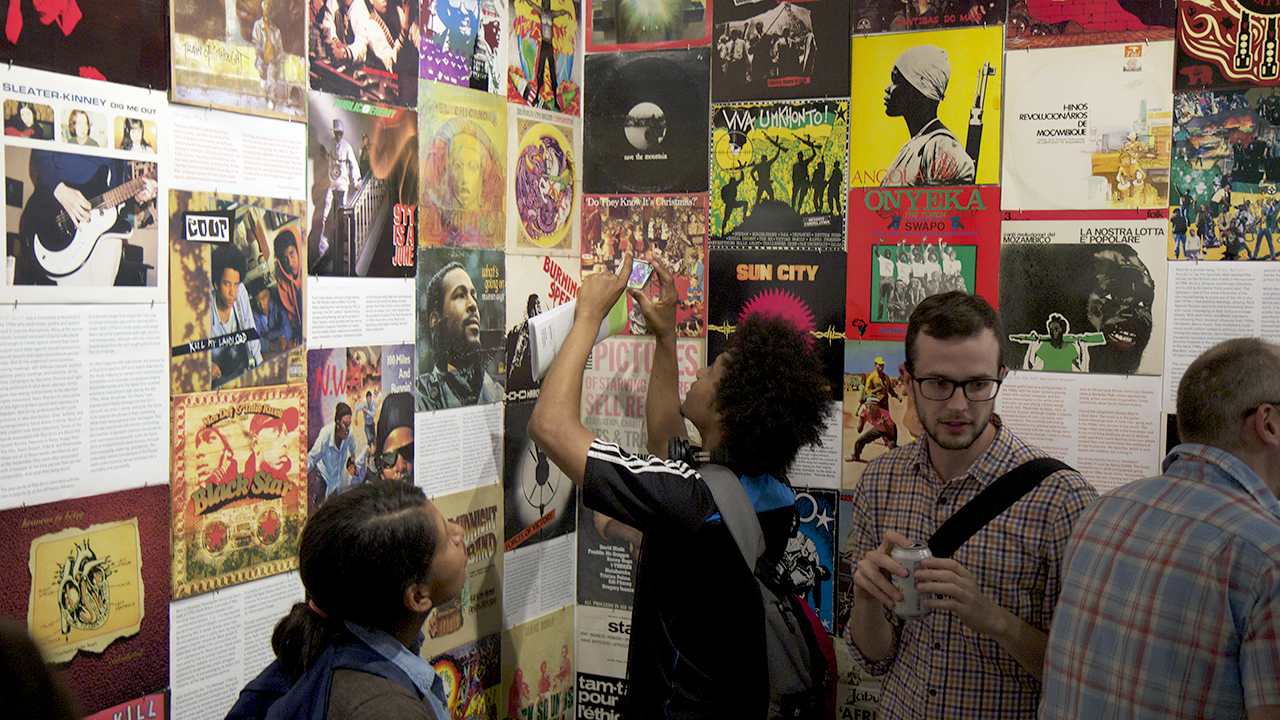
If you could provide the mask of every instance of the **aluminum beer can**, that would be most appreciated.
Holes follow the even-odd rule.
[[[920,563],[923,559],[932,557],[931,550],[925,545],[918,542],[906,547],[894,546],[890,556],[908,570],[909,575],[905,578],[895,574],[892,578],[894,586],[905,597],[894,605],[893,612],[900,617],[907,619],[919,619],[929,614],[933,610],[924,605],[924,600],[933,595],[918,591],[915,585],[914,572],[921,567]]]

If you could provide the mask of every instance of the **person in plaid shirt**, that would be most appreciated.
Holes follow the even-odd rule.
[[[977,533],[949,559],[929,558],[915,574],[918,590],[936,595],[924,603],[933,611],[923,619],[904,621],[889,610],[903,596],[892,586],[891,575],[907,577],[907,570],[889,555],[894,546],[925,541],[952,514],[1004,473],[1044,453],[1016,438],[993,412],[994,399],[1006,372],[1001,353],[1002,326],[993,308],[979,296],[953,291],[924,298],[910,316],[904,349],[910,389],[925,434],[916,440],[872,460],[853,493],[851,547],[857,562],[854,597],[846,634],[855,661],[874,676],[886,673],[878,715],[883,720],[902,718],[1034,718],[1040,697],[1040,679],[1048,630],[1059,589],[1059,565],[1075,517],[1098,495],[1076,471],[1056,471]]]
[[[1179,444],[1165,457],[1162,476],[1134,481],[1107,494],[1081,514],[1068,544],[1059,610],[1051,625],[1040,718],[1280,718],[1280,467],[1280,348],[1253,337],[1221,342],[1190,364],[1180,382],[1176,404]]]

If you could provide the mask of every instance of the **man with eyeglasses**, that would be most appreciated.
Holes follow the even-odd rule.
[[[1181,378],[1177,396],[1178,443],[1163,461],[1164,475],[1132,482],[1109,493],[1080,515],[1066,550],[1059,608],[1053,620],[1046,659],[1040,718],[1280,718],[1280,459],[1280,347],[1253,337],[1224,341],[1192,361]]]
[[[854,598],[846,633],[855,661],[873,675],[886,674],[878,715],[884,720],[900,718],[1034,718],[1036,713],[1047,632],[1058,593],[1060,560],[1075,517],[1098,495],[1074,470],[1058,470],[973,535],[950,559],[926,558],[913,577],[931,612],[922,619],[904,620],[889,610],[902,597],[890,578],[907,576],[907,570],[890,555],[894,547],[925,541],[942,523],[1001,475],[1044,453],[1015,437],[993,412],[994,401],[1006,372],[1001,353],[1002,326],[993,308],[977,295],[954,291],[925,298],[910,315],[905,343],[908,386],[925,433],[921,438],[871,460],[853,494],[853,521],[849,547],[857,561]]]
[[[363,455],[358,468],[354,450],[354,441],[350,433],[352,421],[352,409],[346,402],[339,402],[336,406],[333,425],[326,426],[320,430],[308,454],[308,468],[325,483],[324,500],[341,491],[351,484],[350,478],[363,476]]]

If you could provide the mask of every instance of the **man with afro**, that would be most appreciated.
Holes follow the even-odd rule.
[[[646,403],[649,456],[638,456],[592,435],[579,421],[582,374],[601,321],[625,289],[633,260],[625,255],[617,273],[600,273],[584,278],[577,301],[574,325],[546,376],[528,428],[531,439],[583,490],[583,505],[643,531],[634,605],[623,717],[764,717],[770,699],[763,608],[757,586],[726,526],[721,522],[714,499],[698,470],[681,458],[668,458],[668,438],[687,439],[686,420],[698,430],[704,451],[738,475],[756,511],[765,539],[764,567],[775,566],[786,547],[796,500],[785,475],[799,449],[818,440],[831,403],[832,391],[810,337],[785,320],[752,314],[739,320],[726,351],[699,372],[682,403],[678,393],[676,314],[679,299],[670,270],[653,258],[661,290],[656,302],[637,290],[630,290],[656,340]]]

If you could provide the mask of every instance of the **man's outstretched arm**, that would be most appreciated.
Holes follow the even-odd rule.
[[[542,384],[527,430],[529,436],[571,481],[580,486],[583,482],[588,450],[595,436],[581,424],[580,409],[583,372],[601,322],[626,288],[626,282],[631,273],[632,257],[628,254],[623,257],[616,274],[605,272],[583,277],[576,303],[574,324],[552,363]]]
[[[680,403],[678,384],[676,314],[679,297],[672,274],[658,257],[652,255],[651,260],[660,284],[660,293],[656,303],[639,291],[629,291],[643,313],[648,329],[655,337],[656,345],[646,399],[647,446],[650,453],[662,459],[667,459],[667,440],[672,437],[688,438]]]

